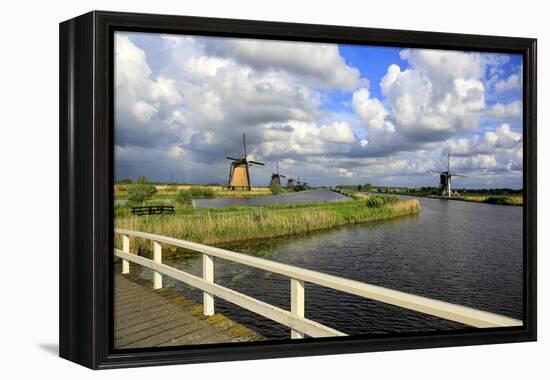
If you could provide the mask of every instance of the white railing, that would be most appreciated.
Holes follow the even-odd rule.
[[[307,282],[378,301],[480,328],[522,326],[522,321],[472,308],[402,292],[276,262],[205,245],[154,234],[115,228],[115,232],[122,235],[122,250],[114,249],[114,255],[122,259],[122,274],[129,273],[129,261],[154,270],[154,289],[162,288],[162,275],[168,276],[203,291],[203,305],[204,315],[214,315],[214,297],[220,298],[291,328],[291,338],[302,338],[306,335],[312,337],[345,336],[346,334],[309,319],[305,318],[304,283]],[[282,275],[290,278],[291,298],[291,310],[288,311],[214,283],[214,265],[213,256]],[[171,267],[162,263],[161,243],[203,253],[203,269],[202,278]],[[153,241],[153,260],[130,253],[130,236]]]

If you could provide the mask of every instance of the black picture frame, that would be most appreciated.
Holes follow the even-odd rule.
[[[395,30],[227,19],[94,11],[60,23],[60,263],[60,356],[93,369],[269,358],[484,344],[535,341],[537,336],[536,241],[537,200],[536,135],[537,112],[536,61],[537,39]],[[523,225],[524,283],[524,323],[522,327],[485,329],[419,335],[415,334],[366,339],[361,337],[325,338],[297,342],[283,341],[180,347],[163,350],[143,349],[128,351],[117,351],[112,348],[112,327],[113,277],[112,273],[113,221],[113,34],[115,30],[191,34],[269,39],[479,51],[516,53],[523,55],[523,125],[524,221]]]

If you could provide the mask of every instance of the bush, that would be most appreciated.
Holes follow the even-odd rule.
[[[192,203],[192,196],[190,191],[188,190],[180,190],[175,199],[176,202],[183,205],[191,205]]]
[[[483,201],[485,203],[497,205],[508,205],[509,203],[505,198],[495,197],[489,197]]]
[[[191,187],[189,190],[190,194],[193,199],[210,199],[215,197],[214,191],[209,187]]]
[[[294,191],[297,192],[304,191],[309,189],[310,188],[304,185],[300,184],[299,185],[295,185],[293,188]]]
[[[141,175],[138,179],[137,183],[133,184],[127,186],[128,198],[127,206],[131,206],[129,207],[142,205],[145,201],[151,199],[153,195],[158,191],[155,186],[148,182],[147,178]]]

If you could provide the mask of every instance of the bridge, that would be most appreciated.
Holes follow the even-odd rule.
[[[205,319],[215,316],[215,297],[219,298],[288,327],[291,339],[300,339],[306,337],[326,337],[343,336],[347,334],[305,317],[304,285],[306,282],[377,301],[479,328],[522,326],[522,321],[486,311],[390,289],[260,258],[206,245],[149,233],[115,228],[115,233],[121,235],[122,249],[114,248],[114,255],[122,260],[122,276],[130,274],[130,262],[151,269],[153,273],[153,289],[148,292],[162,290],[164,275],[198,289],[203,292],[201,312]],[[291,304],[290,311],[280,308],[215,283],[214,276],[214,257],[219,258],[285,276],[289,279]],[[182,248],[202,254],[202,277],[196,276],[162,263],[162,244]],[[152,242],[153,258],[149,259],[130,252],[130,237],[144,239]],[[172,336],[176,344],[185,344],[185,338]],[[115,297],[115,302],[124,302],[123,297]],[[256,335],[251,340],[260,339]]]

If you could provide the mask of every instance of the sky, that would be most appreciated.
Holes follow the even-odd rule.
[[[115,179],[136,178],[141,173],[153,181],[171,181],[194,183],[224,183],[228,178],[230,161],[225,156],[241,157],[242,153],[242,134],[246,133],[248,158],[266,164],[251,167],[251,182],[257,186],[267,185],[278,161],[281,174],[297,177],[315,186],[370,183],[382,186],[437,186],[439,178],[436,173],[446,169],[446,154],[451,153],[451,171],[467,176],[454,180],[455,188],[522,188],[522,55],[352,45],[122,32],[115,32]]]

